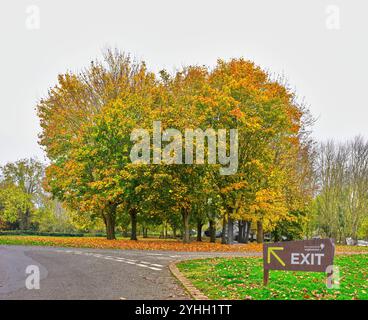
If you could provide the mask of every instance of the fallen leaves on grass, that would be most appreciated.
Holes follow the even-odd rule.
[[[48,246],[66,247],[87,248],[114,249],[147,250],[183,251],[194,252],[262,252],[262,244],[248,244],[224,245],[219,243],[199,242],[193,242],[189,244],[184,244],[179,241],[165,241],[157,239],[141,240],[137,241],[125,240],[108,240],[101,238],[95,238],[83,237],[79,238],[73,237],[48,237],[26,236],[0,236],[0,244]]]
[[[261,253],[264,245],[255,243],[226,245],[218,243],[211,243],[206,241],[202,242],[198,242],[194,241],[189,244],[184,244],[180,241],[171,239],[142,239],[137,241],[133,241],[125,239],[112,240],[108,240],[98,237],[57,237],[35,236],[0,236],[0,244],[11,245],[23,245],[46,246],[64,247],[85,248],[114,249],[139,250],[153,250],[176,251],[199,252],[240,252]],[[341,246],[336,246],[336,253],[344,254],[364,252],[368,252],[368,248],[363,247]]]
[[[339,253],[349,254],[350,253],[368,253],[368,247],[356,246],[338,245],[336,247],[336,252]]]

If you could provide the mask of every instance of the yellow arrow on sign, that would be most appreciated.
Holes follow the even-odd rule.
[[[270,263],[271,261],[271,254],[276,258],[281,265],[285,267],[285,263],[284,262],[275,252],[276,251],[282,251],[285,249],[282,247],[268,247],[267,263]]]

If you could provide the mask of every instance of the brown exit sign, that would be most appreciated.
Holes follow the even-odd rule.
[[[269,270],[281,270],[319,272],[326,272],[327,276],[331,276],[335,250],[334,240],[330,239],[317,239],[313,240],[295,241],[271,243],[264,244],[263,249],[264,277],[264,284],[267,285],[269,278]]]

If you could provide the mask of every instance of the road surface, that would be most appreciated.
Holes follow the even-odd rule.
[[[84,299],[97,300],[106,299],[110,300],[131,299],[141,300],[150,299],[191,299],[172,276],[168,268],[169,263],[177,260],[218,256],[234,256],[234,253],[199,253],[159,251],[84,249],[45,247],[13,246],[0,246],[0,300],[9,300],[18,299],[25,300],[40,299],[44,300],[75,299],[79,300]],[[26,274],[27,266],[38,266],[40,273],[40,288],[30,290],[26,288],[26,279],[31,274]],[[253,253],[235,255],[249,255]]]

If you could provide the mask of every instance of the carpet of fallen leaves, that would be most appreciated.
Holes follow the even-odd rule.
[[[150,239],[143,239],[136,241],[122,239],[114,240],[107,240],[103,238],[98,238],[82,237],[78,238],[74,237],[53,237],[31,236],[0,236],[0,245],[23,245],[46,246],[66,247],[85,248],[115,249],[136,250],[153,250],[176,251],[199,252],[262,252],[262,245],[254,243],[248,244],[224,245],[219,243],[201,242],[194,241],[189,244],[184,244],[180,241],[172,240]]]
[[[219,243],[211,243],[207,241],[199,242],[194,241],[189,244],[183,244],[181,241],[169,239],[141,239],[137,241],[132,241],[127,239],[109,240],[99,237],[57,237],[35,236],[0,236],[0,245],[23,245],[44,246],[63,247],[86,248],[112,249],[135,250],[154,250],[198,252],[262,252],[262,244],[253,243],[247,244],[242,244],[226,245]],[[345,253],[368,252],[368,247],[359,247],[337,246],[336,253]]]

